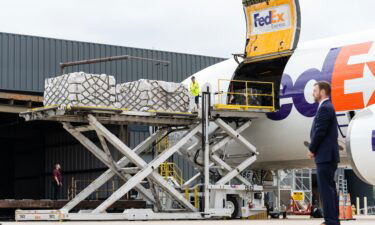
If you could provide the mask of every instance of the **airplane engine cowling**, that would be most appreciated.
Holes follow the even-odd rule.
[[[372,105],[356,113],[356,115],[350,123],[346,139],[346,146],[349,160],[354,171],[359,178],[365,182],[375,186],[375,105]]]

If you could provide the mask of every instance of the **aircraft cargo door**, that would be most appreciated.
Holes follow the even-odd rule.
[[[299,39],[301,23],[300,9],[298,0],[243,0],[243,6],[246,19],[246,24],[247,32],[245,46],[245,50],[242,61],[237,68],[234,75],[233,80],[251,81],[255,85],[246,87],[246,93],[257,93],[251,97],[260,99],[253,102],[269,102],[274,101],[273,105],[275,110],[279,109],[279,100],[280,84],[283,72],[289,59],[296,48]],[[228,92],[240,93],[244,88],[236,82],[231,82]],[[261,83],[273,83],[274,93],[273,99],[268,97],[266,93],[270,92],[269,88]]]
[[[265,0],[253,1],[245,0],[243,1],[247,27],[245,58],[247,62],[269,59],[275,57],[277,58],[282,56],[291,55],[298,42],[300,30],[300,10],[297,0]]]

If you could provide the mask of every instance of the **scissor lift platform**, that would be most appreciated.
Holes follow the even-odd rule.
[[[111,108],[89,107],[84,107],[82,106],[78,107],[60,108],[57,106],[52,106],[50,107],[45,107],[37,108],[20,113],[21,118],[22,116],[27,121],[39,120],[63,122],[82,123],[87,123],[89,114],[94,116],[103,124],[116,124],[120,125],[125,124],[139,124],[153,126],[182,126],[192,124],[196,121],[197,114],[187,113],[159,112],[154,111],[146,112],[135,112],[124,109]]]
[[[133,111],[129,111],[125,109],[110,108],[90,107],[81,106],[65,108],[60,108],[57,106],[48,106],[33,109],[20,113],[20,116],[24,118],[27,121],[33,121],[37,120],[76,123],[89,123],[88,114],[93,115],[101,124],[114,124],[119,125],[134,124],[138,124],[152,126],[184,126],[191,125],[198,122],[201,116],[199,113],[181,112],[171,112],[151,111],[145,112]],[[251,110],[219,110],[211,110],[211,114],[215,117],[230,118],[240,118],[253,119],[263,117],[265,117],[265,112],[257,109]]]
[[[109,168],[101,175],[71,200],[62,208],[54,210],[16,210],[16,220],[112,220],[116,219],[125,220],[166,219],[199,219],[215,217],[227,217],[231,215],[230,209],[222,207],[222,196],[220,201],[216,200],[213,207],[209,206],[209,197],[205,198],[205,208],[203,212],[197,208],[186,198],[184,193],[179,188],[175,187],[157,172],[157,168],[174,154],[192,138],[208,137],[208,120],[218,126],[217,131],[227,136],[219,142],[211,145],[206,141],[206,154],[210,151],[211,163],[205,162],[204,170],[200,168],[201,172],[193,177],[206,177],[205,192],[206,197],[212,191],[212,196],[225,193],[229,187],[233,193],[246,193],[250,190],[260,192],[259,187],[254,187],[239,174],[255,161],[257,155],[256,148],[239,134],[250,125],[252,119],[264,117],[264,113],[258,111],[241,111],[209,110],[210,106],[202,104],[204,110],[200,113],[160,112],[153,111],[147,112],[136,112],[123,109],[91,107],[78,107],[60,108],[56,106],[37,108],[19,114],[27,121],[54,121],[62,123],[64,129],[69,133],[104,164]],[[107,124],[123,125],[130,124],[139,124],[160,127],[157,131],[132,150],[121,140],[104,126]],[[83,201],[91,194],[114,176],[118,176],[125,182],[116,191],[98,206],[91,210],[82,211],[78,213],[69,212]],[[137,190],[143,200],[154,206],[155,212],[151,209],[138,209],[126,210],[121,214],[106,213],[107,209],[133,188]],[[250,151],[251,156],[243,161],[238,167],[233,168],[227,164],[217,155],[220,147],[232,140],[237,141]],[[176,143],[165,150],[149,163],[145,162],[140,155],[156,142],[171,133],[182,129],[186,131]],[[178,211],[159,205],[157,190],[163,190],[179,207]],[[215,183],[209,183],[209,171],[211,166],[219,166],[227,170],[227,175]],[[227,118],[240,118],[248,120],[240,128],[234,129],[228,123]],[[124,156],[118,161],[114,161],[108,146],[108,142]],[[100,147],[84,134],[89,131],[95,132],[100,142]],[[242,182],[243,186],[234,187],[225,184],[235,177]],[[150,188],[145,188],[141,182],[146,179],[150,184]],[[190,188],[188,182],[182,186],[186,189]],[[128,163],[132,163],[137,167],[127,167]],[[209,95],[204,95],[207,100]],[[171,210],[176,212],[170,213]]]

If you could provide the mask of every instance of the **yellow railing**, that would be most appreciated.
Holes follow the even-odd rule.
[[[182,177],[182,173],[175,163],[167,162],[165,162],[160,165],[159,170],[160,175],[167,179],[172,176],[179,184],[183,191],[184,189],[185,191],[185,196],[186,200],[190,201],[189,197],[190,195],[190,191],[193,191],[194,201],[194,205],[197,209],[199,205],[198,200],[199,202],[199,188],[197,184],[192,190],[187,187],[183,187],[184,181]]]
[[[240,80],[218,79],[218,91],[217,95],[215,99],[214,107],[215,109],[236,110],[252,110],[250,109],[267,110],[273,113],[275,110],[275,94],[274,83],[272,82],[248,81]],[[226,90],[222,90],[222,83],[228,82],[230,91]],[[236,84],[236,92],[232,87]],[[267,93],[263,93],[265,89]]]
[[[160,153],[167,149],[168,147],[169,149],[169,140],[168,136],[165,136],[165,137],[158,139],[157,138],[157,142],[156,149],[157,147],[157,152]]]
[[[182,173],[175,163],[167,162],[165,162],[161,164],[159,168],[160,168],[160,175],[167,179],[170,177],[172,177],[177,181],[181,188],[184,182],[184,181],[182,177]]]
[[[195,208],[198,208],[199,204],[198,202],[199,200],[199,188],[197,184],[192,190],[193,192],[194,201],[193,203]],[[187,187],[185,187],[185,196],[186,200],[190,202],[190,197],[189,199],[190,193],[191,190]]]
[[[72,177],[70,183],[68,187],[68,200],[70,200],[72,199],[79,193],[84,189],[91,183],[95,180],[85,180],[75,179],[75,177]],[[110,187],[108,188],[101,188],[96,190],[92,195],[94,198],[94,199],[98,200],[102,195],[107,196],[108,196],[114,193],[115,189],[115,182],[113,179],[110,183]]]
[[[194,207],[197,208],[198,208],[199,204],[198,206],[199,197],[199,193],[198,186],[197,184],[194,188]]]

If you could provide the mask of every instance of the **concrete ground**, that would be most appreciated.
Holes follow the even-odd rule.
[[[0,222],[1,225],[19,225],[23,224],[30,225],[38,224],[53,225],[76,225],[80,224],[87,225],[247,225],[251,224],[258,225],[297,225],[319,225],[324,221],[321,219],[310,219],[304,216],[292,216],[285,220],[281,219],[277,220],[276,219],[270,220],[215,220],[199,221],[195,220],[185,221],[115,221],[109,222],[105,221],[85,222],[80,221],[78,222]],[[357,220],[347,221],[342,221],[341,224],[344,225],[354,225],[358,224],[363,225],[375,225],[375,216],[360,216],[355,219]]]

